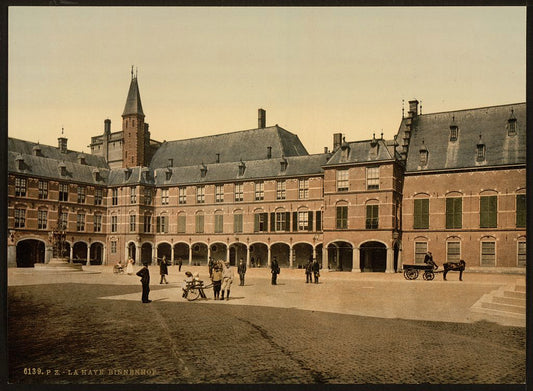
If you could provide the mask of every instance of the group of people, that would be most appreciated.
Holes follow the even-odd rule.
[[[313,276],[314,278],[314,283],[318,283],[320,275],[319,270],[320,272],[320,266],[317,260],[315,259],[310,258],[307,263],[305,267],[306,281],[306,283],[312,283],[313,281]]]

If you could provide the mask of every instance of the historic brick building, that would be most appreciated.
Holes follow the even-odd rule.
[[[266,112],[259,108],[257,128],[211,136],[164,142],[151,140],[141,103],[137,77],[132,77],[123,115],[122,131],[111,133],[111,120],[105,120],[103,134],[91,138],[91,156],[68,150],[66,138],[60,136],[57,148],[9,138],[8,265],[31,266],[36,262],[47,262],[52,255],[50,232],[59,227],[66,230],[69,256],[74,262],[113,263],[131,256],[137,260],[155,262],[164,256],[174,261],[180,258],[187,264],[206,264],[209,257],[227,259],[234,263],[241,257],[250,265],[266,267],[275,256],[283,267],[298,267],[314,256],[328,270],[393,272],[401,269],[402,262],[421,262],[424,251],[432,251],[437,263],[464,258],[470,269],[525,272],[525,103],[436,114],[418,114],[418,101],[411,101],[408,116],[402,119],[397,137],[389,142],[382,137],[361,141],[346,142],[340,133],[333,134],[333,150],[310,156],[296,135],[278,126],[266,126]]]

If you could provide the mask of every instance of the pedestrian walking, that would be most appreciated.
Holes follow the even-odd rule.
[[[160,276],[161,274],[160,284],[163,284],[164,281],[166,285],[169,282],[166,280],[166,276],[168,273],[168,269],[167,265],[166,256],[163,256],[160,263]]]
[[[223,270],[222,291],[221,300],[224,300],[224,296],[226,293],[226,300],[229,300],[230,292],[231,285],[233,281],[234,273],[229,261],[225,261],[225,266]]]
[[[182,261],[181,257],[179,257],[177,262],[178,266],[178,270],[180,273],[182,265]]]
[[[312,259],[309,259],[308,262],[305,267],[306,281],[306,283],[312,283],[312,275],[313,271],[312,268],[313,262],[312,264]]]
[[[150,288],[149,287],[150,279],[150,275],[147,262],[146,262],[144,263],[143,264],[143,268],[142,268],[135,274],[140,277],[141,277],[142,291],[142,302],[145,303],[149,303],[152,301],[148,299],[149,295]]]
[[[213,268],[211,278],[213,284],[214,300],[218,300],[220,296],[221,287],[223,275],[221,262],[215,262]]]
[[[132,275],[133,273],[133,262],[134,262],[132,258],[130,257],[129,256],[127,263],[126,271],[128,275]]]
[[[240,286],[244,286],[245,284],[245,275],[247,268],[246,264],[242,258],[241,257],[238,267],[238,272],[240,279]]]
[[[320,268],[320,266],[317,260],[318,259],[314,259],[312,265],[312,269],[314,276],[314,282],[317,283],[319,282],[320,272],[319,274]]]
[[[277,285],[277,276],[280,272],[280,270],[277,259],[278,258],[274,257],[271,263],[271,271],[272,277],[271,284],[273,285]]]

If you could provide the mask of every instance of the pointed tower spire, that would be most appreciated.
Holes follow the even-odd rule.
[[[133,74],[133,66],[132,69],[132,78],[123,114],[123,116],[132,114],[144,116],[137,79]]]

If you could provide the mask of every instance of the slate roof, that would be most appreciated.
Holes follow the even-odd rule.
[[[121,115],[138,114],[144,116],[137,79],[137,77],[133,77],[131,81],[127,98],[123,114]]]
[[[344,142],[333,154],[325,166],[359,163],[368,163],[389,160],[393,160],[394,150],[394,145],[392,142],[381,139],[371,139],[373,140],[368,140],[353,142]],[[344,152],[344,148],[348,151],[346,156]]]
[[[155,169],[154,173],[156,186],[170,186],[201,183],[226,182],[231,182],[257,179],[293,177],[298,176],[321,174],[323,173],[322,165],[327,161],[329,154],[318,154],[283,158],[276,158],[248,161],[243,161],[245,168],[243,175],[239,175],[239,168],[241,162],[231,162],[190,166],[183,167],[161,168]],[[205,177],[202,177],[201,168],[203,167],[207,168]],[[169,169],[172,174],[169,180],[166,179],[166,173]],[[284,159],[287,164],[284,172],[281,163]]]
[[[173,158],[173,167],[184,167],[202,164],[211,164],[216,162],[216,153],[220,154],[219,163],[236,162],[241,159],[246,161],[267,159],[267,147],[272,147],[271,156],[274,158],[309,155],[298,136],[276,125],[275,126],[241,131],[175,141],[163,142],[153,157],[150,164],[150,168],[155,169],[168,166],[168,159]]]
[[[413,119],[413,125],[406,165],[406,172],[416,172],[432,170],[444,170],[506,165],[525,164],[526,154],[526,103],[521,103],[505,105],[420,115]],[[482,162],[477,162],[477,145],[480,141],[480,134],[486,149],[486,160]],[[458,141],[450,141],[450,126],[453,120],[458,128]],[[508,135],[509,120],[513,115],[516,120],[516,135]],[[420,167],[420,150],[425,148],[428,152],[427,166]],[[400,127],[398,141],[401,145],[406,119],[403,119]]]

